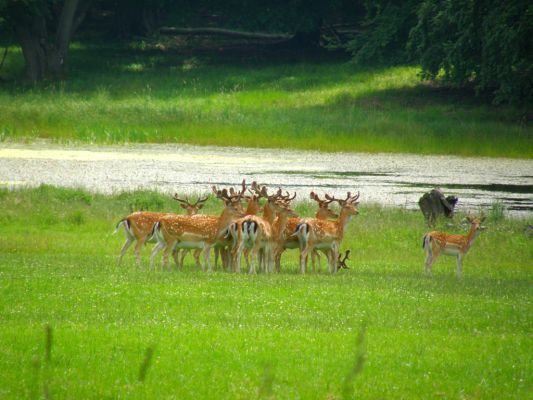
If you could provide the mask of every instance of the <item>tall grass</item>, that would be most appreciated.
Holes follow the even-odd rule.
[[[527,109],[491,106],[472,100],[472,95],[432,87],[419,81],[418,67],[406,66],[370,69],[357,68],[343,61],[295,61],[242,58],[229,60],[223,57],[203,56],[191,57],[177,54],[119,48],[83,47],[78,45],[72,50],[70,75],[66,81],[27,88],[4,83],[0,88],[0,139],[20,141],[36,138],[47,138],[62,142],[78,141],[93,143],[156,142],[176,142],[208,145],[295,148],[334,151],[402,152],[533,158],[533,132],[527,121]],[[8,74],[20,66],[20,53],[13,51],[9,59]]]
[[[42,326],[53,326],[53,349],[50,353],[48,392],[50,398],[191,398],[236,399],[273,398],[283,399],[400,398],[528,398],[533,383],[532,340],[532,239],[523,234],[523,226],[533,221],[503,218],[487,222],[487,227],[464,260],[464,278],[455,279],[455,259],[442,257],[436,262],[432,279],[424,276],[421,237],[426,230],[422,215],[410,211],[360,204],[360,214],[350,224],[343,247],[352,249],[350,268],[333,276],[324,272],[299,275],[296,251],[284,256],[281,274],[251,276],[218,271],[211,274],[196,271],[192,258],[187,260],[184,270],[154,271],[136,267],[131,253],[120,268],[115,264],[124,236],[111,234],[117,222],[139,198],[152,198],[157,207],[169,211],[177,209],[173,201],[155,193],[128,193],[106,196],[46,186],[42,188],[0,192],[0,368],[0,397],[10,399],[40,396],[44,389],[36,390],[36,368],[47,353]],[[71,222],[67,215],[80,210],[86,216],[81,224]],[[212,199],[206,203],[207,213],[220,212],[220,205]],[[315,210],[306,202],[295,207],[306,216]],[[439,229],[461,232],[458,215],[456,228],[439,225]],[[143,258],[146,265],[149,250],[144,248]]]

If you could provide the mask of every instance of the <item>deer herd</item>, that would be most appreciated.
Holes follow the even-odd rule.
[[[224,269],[241,273],[241,259],[244,258],[248,272],[253,274],[259,271],[278,273],[281,269],[281,258],[286,249],[299,249],[299,268],[302,275],[306,272],[308,258],[310,254],[313,271],[320,268],[320,253],[326,255],[329,273],[348,268],[346,261],[349,257],[350,250],[340,253],[341,244],[351,217],[357,215],[359,194],[348,192],[345,199],[327,195],[322,199],[314,192],[310,192],[310,198],[315,201],[318,207],[314,218],[300,218],[290,206],[297,194],[291,195],[281,189],[269,194],[268,189],[254,181],[248,188],[244,179],[240,188],[219,189],[213,186],[212,190],[215,196],[225,204],[220,216],[199,214],[208,197],[202,198],[193,203],[176,195],[174,197],[187,212],[183,215],[144,211],[135,212],[122,219],[116,226],[115,234],[122,226],[127,236],[118,259],[118,264],[133,243],[137,264],[141,265],[140,251],[146,242],[156,242],[150,257],[150,269],[154,268],[156,256],[162,251],[162,269],[167,268],[171,254],[177,267],[182,268],[185,255],[192,251],[198,268],[213,271],[210,254],[214,251],[214,268],[218,268],[219,258]],[[432,264],[439,254],[455,255],[457,259],[457,276],[461,275],[462,259],[481,229],[482,218],[468,218],[472,230],[466,235],[451,235],[441,232],[434,231],[424,235],[423,246],[426,252],[426,272],[431,273]],[[336,202],[340,209],[338,213],[329,207]],[[246,201],[246,210],[242,207]]]

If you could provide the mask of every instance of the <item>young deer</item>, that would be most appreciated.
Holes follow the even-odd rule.
[[[240,193],[230,189],[231,196],[226,189],[217,191],[216,186],[212,188],[217,198],[223,200],[225,204],[225,208],[220,216],[202,215],[191,216],[177,215],[170,215],[162,217],[153,227],[153,231],[158,243],[152,252],[150,266],[153,268],[154,259],[161,249],[164,249],[162,264],[163,268],[167,267],[169,254],[175,248],[184,248],[203,249],[205,262],[210,272],[212,268],[209,255],[212,247],[224,241],[222,238],[223,233],[234,219],[243,215],[243,211],[241,202],[242,196],[245,190],[245,183],[243,180],[243,189]]]
[[[482,215],[480,218],[470,217],[466,218],[471,226],[470,230],[467,235],[449,234],[437,231],[433,231],[426,234],[423,239],[423,247],[426,253],[425,270],[428,274],[432,274],[432,265],[435,260],[440,254],[456,256],[457,262],[457,277],[460,278],[462,273],[462,260],[469,250],[474,240],[484,228],[480,224],[486,219]]]
[[[152,242],[156,240],[150,240],[152,229],[155,223],[161,218],[168,215],[176,215],[172,213],[153,212],[145,211],[139,211],[128,215],[117,223],[114,233],[117,233],[122,226],[126,234],[126,241],[122,247],[120,255],[116,264],[120,265],[123,257],[132,244],[137,241],[134,249],[137,265],[141,265],[140,251],[143,245],[147,242]],[[173,198],[180,203],[181,207],[185,209],[188,215],[196,215],[202,207],[207,198],[198,200],[195,204],[191,204],[187,199],[179,199],[177,192]]]
[[[307,257],[308,253],[315,249],[328,251],[328,272],[337,272],[337,263],[340,245],[345,233],[346,226],[353,215],[357,215],[358,211],[356,207],[358,204],[359,193],[353,197],[349,191],[345,200],[337,199],[326,194],[326,199],[337,201],[341,207],[341,210],[338,219],[334,221],[314,219],[306,219],[297,226],[295,234],[298,238],[301,250],[300,257],[300,273],[305,273]]]
[[[289,218],[283,236],[283,246],[278,246],[275,255],[275,267],[277,272],[280,272],[281,256],[286,249],[294,249],[299,248],[299,242],[297,237],[293,235],[299,223],[303,222],[302,218],[297,217],[295,218]],[[334,211],[329,208],[330,203],[334,200],[321,200],[317,194],[311,191],[310,196],[312,200],[316,201],[319,207],[314,218],[317,219],[326,220],[330,218],[337,218],[338,216]],[[313,271],[315,271],[315,258],[317,258],[320,263],[320,256],[315,249],[312,254],[312,259]]]

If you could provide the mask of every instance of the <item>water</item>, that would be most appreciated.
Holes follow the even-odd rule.
[[[327,192],[338,197],[345,196],[347,191],[360,192],[362,202],[373,202],[385,205],[415,208],[421,194],[435,187],[441,187],[446,194],[453,194],[459,197],[458,210],[476,212],[481,207],[489,207],[495,203],[502,203],[509,214],[520,216],[533,216],[533,160],[520,160],[497,158],[467,158],[451,156],[425,156],[405,154],[325,153],[320,152],[181,145],[75,146],[68,147],[46,143],[29,144],[0,144],[0,187],[36,186],[42,183],[67,187],[84,188],[94,192],[113,193],[138,189],[149,189],[171,194],[175,192],[197,194],[209,191],[211,185],[237,185],[244,177],[250,182],[254,180],[273,188],[280,186],[292,192],[296,191],[300,199],[307,199],[310,191],[314,190],[321,194]]]

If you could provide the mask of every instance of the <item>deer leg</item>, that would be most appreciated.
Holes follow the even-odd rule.
[[[332,266],[334,273],[337,273],[338,269],[339,248],[339,247],[336,243],[330,251],[330,254]]]
[[[134,249],[135,256],[136,258],[136,262],[138,267],[141,267],[141,260],[140,251],[145,242],[146,238],[142,238],[138,239]]]
[[[218,247],[214,247],[214,257],[215,259],[214,261],[215,271],[218,267],[218,261],[220,253],[220,248]]]
[[[204,250],[204,255],[205,265],[207,266],[208,272],[212,272],[212,267],[210,259],[210,252],[212,245],[206,244],[205,243]],[[202,270],[204,270],[204,267],[202,267]]]
[[[162,262],[162,269],[164,270],[167,268],[168,264],[168,259],[175,246],[176,242],[175,240],[174,240],[167,243],[164,250]]]
[[[241,257],[243,250],[244,246],[244,242],[241,240],[239,240],[232,250],[231,253],[233,260],[233,264],[235,268],[235,272],[240,273],[241,271],[240,265],[241,261]]]
[[[457,256],[457,277],[459,280],[462,276],[462,255],[459,253]]]
[[[117,265],[121,265],[121,263],[122,259],[126,252],[135,240],[135,238],[127,234],[126,239],[126,241],[123,246],[121,250],[121,252],[117,262]]]
[[[186,250],[184,250],[178,248],[173,250],[172,254],[175,264],[177,270],[178,269],[182,268],[183,264],[183,260],[186,254]]]
[[[203,268],[201,263],[200,261],[201,249],[195,249],[193,255],[195,259],[196,265],[196,266],[198,269],[202,269]]]
[[[178,248],[177,252],[180,256],[178,260],[178,268],[183,268],[183,267],[185,264],[185,256],[186,258],[188,253],[189,255],[189,250],[187,249],[182,249],[181,252]]]
[[[165,243],[160,242],[158,241],[154,247],[151,253],[150,260],[150,269],[153,270],[154,268],[154,261],[157,254],[165,247]]]
[[[305,274],[307,260],[307,256],[309,252],[309,246],[305,246],[300,255],[300,270],[301,274]]]

